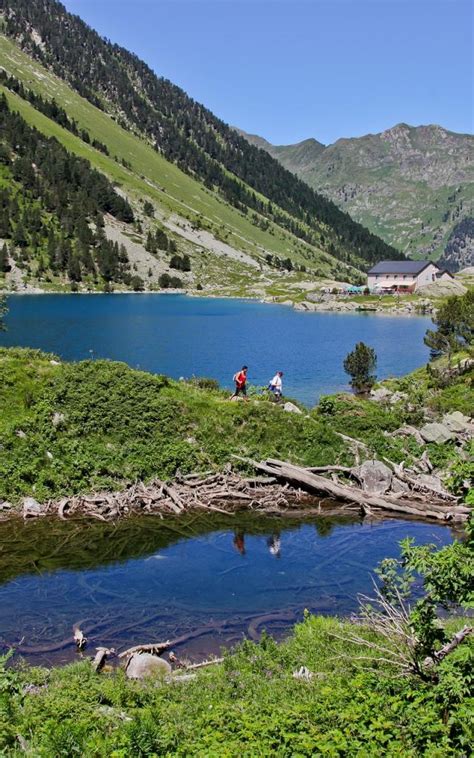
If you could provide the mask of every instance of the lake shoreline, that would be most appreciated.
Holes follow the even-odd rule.
[[[73,292],[65,290],[57,290],[32,289],[21,291],[14,291],[0,290],[0,296],[13,297],[58,295],[76,296],[95,295],[99,296],[122,295],[138,295],[179,296],[197,299],[225,300],[260,303],[266,305],[275,305],[288,307],[298,312],[318,313],[374,315],[405,316],[425,317],[433,315],[436,311],[435,303],[428,299],[422,310],[412,307],[410,301],[404,301],[402,295],[401,304],[385,306],[364,307],[350,299],[329,301],[324,303],[305,301],[278,300],[259,296],[222,294],[209,294],[199,291],[189,291],[178,289],[132,291],[134,290],[119,290],[115,289],[109,293],[97,291],[81,291]]]

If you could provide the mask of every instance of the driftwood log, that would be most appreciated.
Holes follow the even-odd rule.
[[[402,513],[424,518],[432,518],[445,521],[449,520],[462,521],[467,519],[470,509],[456,504],[456,500],[449,495],[453,502],[449,505],[442,501],[441,493],[432,491],[420,502],[419,497],[414,497],[411,492],[405,493],[403,497],[376,494],[364,491],[357,486],[345,484],[331,480],[317,474],[312,470],[274,459],[268,459],[263,462],[258,462],[248,459],[243,459],[260,471],[286,481],[295,487],[299,487],[311,492],[323,494],[340,500],[358,504],[365,513],[370,513],[371,508]]]
[[[149,483],[137,482],[118,492],[101,492],[90,495],[75,495],[48,502],[41,506],[37,504],[33,512],[24,507],[24,517],[54,515],[64,520],[83,516],[96,518],[102,521],[112,521],[131,514],[153,514],[162,518],[167,514],[178,515],[197,509],[231,516],[241,509],[276,515],[314,515],[314,495],[321,495],[339,503],[339,507],[359,509],[366,515],[373,515],[371,509],[409,515],[421,518],[460,521],[466,520],[471,509],[458,505],[458,499],[433,480],[424,480],[416,470],[410,471],[401,464],[396,464],[385,459],[399,483],[406,491],[392,491],[382,494],[366,491],[358,464],[361,452],[368,453],[365,444],[345,435],[341,435],[352,447],[357,465],[353,467],[339,465],[304,467],[273,459],[260,462],[234,455],[233,457],[255,468],[260,474],[253,477],[244,477],[227,467],[224,471],[182,475],[178,472],[173,484],[156,479]],[[422,461],[425,471],[433,470],[428,458]],[[317,511],[326,512],[327,504]]]

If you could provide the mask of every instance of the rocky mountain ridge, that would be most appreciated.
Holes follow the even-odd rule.
[[[311,140],[289,146],[275,146],[253,135],[246,135],[248,140],[268,151],[287,168],[317,190],[335,202],[357,220],[410,257],[440,259],[442,264],[453,270],[474,264],[474,253],[466,222],[473,218],[474,194],[474,136],[454,133],[438,125],[411,126],[401,123],[378,134],[371,134],[357,138],[343,138],[325,147],[315,140],[310,153],[308,146]],[[454,258],[452,252],[453,234],[458,252]]]

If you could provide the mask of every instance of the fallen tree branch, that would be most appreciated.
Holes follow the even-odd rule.
[[[170,646],[170,641],[162,642],[139,645],[134,646],[118,654],[119,658],[129,657],[135,653],[142,653],[147,652],[153,654],[159,655]]]
[[[430,668],[441,662],[444,658],[456,649],[473,631],[473,627],[465,626],[461,630],[454,635],[451,641],[447,643],[439,650],[433,653],[433,655],[426,658],[423,663],[424,667]]]
[[[422,517],[428,517],[440,520],[449,520],[455,518],[459,520],[466,520],[468,510],[460,506],[451,507],[428,502],[422,507],[419,502],[413,502],[408,497],[402,498],[394,498],[366,492],[357,487],[342,485],[310,472],[305,468],[274,459],[269,459],[260,463],[246,458],[246,462],[251,464],[258,470],[281,478],[289,482],[294,486],[299,486],[311,491],[322,493],[338,499],[356,503],[364,509],[372,507]]]

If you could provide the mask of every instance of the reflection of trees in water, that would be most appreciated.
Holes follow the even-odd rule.
[[[67,569],[75,571],[88,570],[133,559],[150,556],[183,540],[193,539],[215,532],[229,532],[237,534],[270,538],[278,532],[284,536],[280,539],[284,549],[285,537],[291,532],[296,532],[305,524],[314,524],[319,536],[328,536],[335,525],[353,524],[357,520],[349,516],[309,519],[271,518],[248,514],[227,517],[216,514],[211,517],[193,515],[162,520],[152,516],[127,518],[113,524],[85,520],[63,521],[43,518],[25,523],[22,519],[12,518],[2,523],[0,531],[0,584],[19,576]]]
[[[334,520],[330,519],[321,518],[316,520],[314,525],[317,533],[320,537],[325,537],[329,536],[332,532],[335,525]]]

